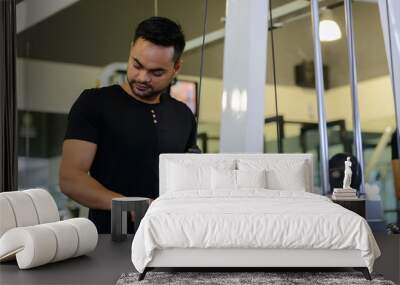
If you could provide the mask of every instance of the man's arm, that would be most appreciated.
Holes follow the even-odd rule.
[[[72,139],[68,139],[64,141],[59,177],[59,180],[61,191],[72,199],[85,206],[90,208],[110,210],[111,208],[111,199],[117,197],[123,197],[123,195],[112,191],[106,188],[88,174],[90,168],[92,164],[97,149],[97,145],[93,143],[81,140]]]

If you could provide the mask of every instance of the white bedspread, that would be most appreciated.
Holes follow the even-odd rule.
[[[132,246],[132,261],[136,269],[141,273],[151,260],[155,249],[176,248],[260,248],[343,249],[359,249],[367,267],[372,272],[374,260],[380,255],[380,251],[365,219],[354,213],[332,202],[328,198],[315,194],[305,192],[252,189],[236,191],[220,191],[216,193],[211,193],[195,191],[173,192],[165,194],[154,201],[142,221],[134,238]]]

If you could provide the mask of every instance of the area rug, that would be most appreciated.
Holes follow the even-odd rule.
[[[143,285],[150,284],[165,285],[163,284],[176,285],[196,284],[231,285],[263,284],[272,285],[294,285],[301,284],[348,285],[366,284],[395,285],[392,281],[384,280],[382,276],[378,275],[372,275],[373,281],[366,280],[361,272],[148,272],[144,280],[138,281],[139,273],[126,273],[121,275],[116,284],[119,285],[131,285],[138,284]]]

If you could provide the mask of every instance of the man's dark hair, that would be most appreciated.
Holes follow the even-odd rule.
[[[134,41],[135,43],[138,38],[142,38],[155,44],[162,46],[167,47],[174,46],[174,53],[173,62],[177,61],[181,56],[183,52],[185,45],[185,38],[181,26],[173,21],[169,19],[162,17],[151,17],[141,22],[138,26],[135,32]]]

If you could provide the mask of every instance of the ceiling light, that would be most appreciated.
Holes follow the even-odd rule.
[[[341,33],[340,29],[338,25],[335,21],[331,20],[321,20],[320,23],[319,27],[320,41],[327,42],[333,41],[337,40],[341,38]]]

